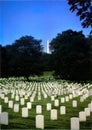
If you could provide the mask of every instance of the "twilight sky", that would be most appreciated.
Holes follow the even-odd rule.
[[[82,29],[81,22],[80,23],[79,17],[77,17],[75,13],[71,13],[69,10],[69,5],[67,4],[67,0],[0,0],[0,43],[1,45],[12,44],[15,40],[20,38],[21,36],[30,35],[34,37],[36,39],[40,39],[42,40],[42,44],[44,47],[45,50],[47,40],[52,40],[58,33],[62,33],[62,31],[64,31],[68,29],[79,31],[83,30],[84,35],[88,35],[91,29],[91,28]]]

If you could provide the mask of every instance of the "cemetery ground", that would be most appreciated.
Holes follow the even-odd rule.
[[[42,77],[35,77],[34,79],[29,82],[25,82],[21,79],[10,78],[8,79],[0,79],[0,115],[6,111],[8,114],[8,122],[6,118],[3,122],[0,116],[0,126],[2,130],[5,129],[41,129],[51,129],[72,130],[79,130],[77,129],[84,130],[92,130],[92,84],[90,83],[75,83],[63,80],[54,80],[56,79],[46,77],[45,79]],[[76,128],[71,128],[71,118],[72,118],[76,116],[79,120],[79,128],[75,125]],[[36,119],[37,115],[43,115],[44,118],[40,120],[40,118],[39,117],[37,121]],[[81,116],[80,112],[84,112],[84,115]],[[24,112],[23,110],[24,107]]]

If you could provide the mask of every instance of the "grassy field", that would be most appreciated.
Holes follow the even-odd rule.
[[[32,109],[29,110],[29,115],[27,118],[23,118],[22,115],[21,111],[22,107],[26,107],[27,105],[26,103],[30,101],[30,95],[27,100],[26,98],[25,101],[25,105],[19,105],[19,112],[17,113],[14,112],[12,108],[8,108],[8,103],[4,103],[4,99],[0,98],[0,105],[2,105],[2,108],[3,112],[8,112],[9,114],[9,125],[1,125],[1,129],[3,130],[4,129],[36,129],[35,121],[36,113],[36,105],[42,105],[42,113],[44,116],[45,122],[45,129],[59,129],[63,130],[65,129],[69,130],[70,128],[70,118],[73,117],[77,117],[79,116],[79,112],[84,110],[84,108],[88,107],[88,105],[92,100],[92,96],[90,96],[83,101],[85,102],[80,102],[80,95],[71,99],[67,102],[63,103],[60,102],[62,97],[70,96],[68,95],[72,93],[67,93],[59,95],[57,94],[55,95],[55,99],[59,99],[59,105],[58,107],[55,107],[54,105],[54,101],[51,101],[51,97],[49,96],[46,97],[48,98],[44,98],[42,91],[41,89],[41,100],[38,100],[38,90],[37,88],[37,92],[35,98],[33,103],[32,101]],[[48,86],[49,83],[53,85],[57,83],[57,86],[55,87],[61,86],[61,89],[63,89],[67,90],[67,88],[70,83],[67,83],[67,81],[51,81],[51,82],[47,80],[48,81],[43,81],[37,80],[37,82],[30,82],[31,86],[32,84],[35,89],[35,85],[34,87],[35,83],[37,87],[38,88],[40,87],[40,89],[44,86],[42,85]],[[54,109],[55,108],[58,112],[58,119],[54,121],[53,122],[50,118],[50,111],[47,111],[46,109],[46,105],[47,103],[51,103],[52,105],[52,109]],[[92,130],[92,111],[91,114],[88,118],[87,116],[87,122],[80,122],[80,129],[87,130]],[[7,82],[5,78],[5,80],[0,80],[1,85],[0,83],[1,88],[3,88],[2,83],[4,86],[8,86],[11,88],[15,87],[15,83],[17,87],[17,84],[21,82],[22,83],[21,81],[17,81],[7,80]],[[20,101],[16,101],[15,99],[11,99],[11,97],[12,93],[9,93],[4,96],[6,97],[7,95],[8,99],[9,100],[13,100],[13,104],[18,103],[20,104]],[[67,106],[66,107],[66,114],[64,115],[60,115],[60,106]],[[72,107],[72,102],[73,100],[77,100],[78,106],[75,108]],[[92,90],[92,87],[87,87],[88,89]],[[30,86],[29,83],[26,82],[27,86]],[[86,85],[84,85],[84,88],[86,88]],[[91,84],[88,86],[92,86]],[[25,97],[25,96],[26,95],[22,96]],[[22,90],[22,85],[21,88]],[[17,89],[18,91],[18,86]],[[62,86],[63,85],[65,86]],[[26,91],[26,88],[25,89]]]

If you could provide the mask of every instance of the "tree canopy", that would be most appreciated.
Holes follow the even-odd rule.
[[[7,45],[2,52],[3,53],[4,53],[2,56],[2,61],[5,61],[4,59],[7,57],[7,67],[5,68],[8,68],[6,72],[7,73],[3,72],[7,75],[5,76],[23,76],[28,78],[31,75],[38,75],[42,73],[42,69],[41,62],[42,51],[41,40],[37,40],[35,39],[31,36],[24,36],[14,42],[12,45]],[[5,50],[7,54],[8,55],[4,57],[5,54],[4,50]],[[1,65],[3,66],[3,62],[2,63]],[[2,71],[4,70],[2,67]]]
[[[70,30],[68,30],[63,32],[61,33],[63,34],[59,34],[51,41],[50,46],[50,48],[52,52],[53,58],[54,56],[53,64],[55,72],[55,76],[56,75],[60,77],[65,79],[76,80],[86,80],[91,79],[91,74],[92,72],[91,67],[92,59],[91,61],[92,52],[92,48],[89,47],[92,46],[92,44],[88,43],[88,41],[82,33],[82,31],[78,32]]]
[[[70,5],[70,9],[73,13],[75,11],[77,16],[79,16],[81,21],[82,21],[82,25],[84,28],[87,27],[92,27],[92,0],[68,0],[68,4]]]

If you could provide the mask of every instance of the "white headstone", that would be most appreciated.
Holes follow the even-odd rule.
[[[0,115],[2,112],[2,105],[0,105]]]
[[[66,114],[66,107],[65,106],[61,106],[60,109],[60,114],[62,115]]]
[[[72,93],[71,95],[70,93],[69,98],[72,99],[73,97]]]
[[[79,113],[79,120],[84,122],[85,120],[86,122],[86,115],[84,111],[80,112]]]
[[[8,97],[5,97],[4,100],[5,103],[8,103]]]
[[[30,97],[30,102],[33,102],[34,100],[34,98],[32,97]]]
[[[71,130],[79,130],[80,129],[79,122],[79,118],[75,117],[72,117],[71,120]]]
[[[42,115],[36,115],[36,128],[43,129],[44,129],[44,116]]]
[[[84,100],[83,96],[80,97],[80,102],[83,102]]]
[[[20,99],[20,104],[23,105],[25,104],[25,99],[23,98]]]
[[[16,102],[17,101],[19,101],[19,96],[17,94],[15,97]]]
[[[47,109],[48,111],[51,110],[51,103],[47,103]]]
[[[85,112],[86,116],[90,116],[90,108],[85,108]]]
[[[22,107],[22,117],[28,117],[28,108],[24,107],[23,109]]]
[[[92,112],[92,101],[89,105],[88,103],[88,108],[90,108],[90,112]]]
[[[65,98],[63,96],[61,99],[61,103],[64,103],[65,102]]]
[[[50,119],[53,120],[57,120],[57,110],[56,109],[52,109],[50,115]]]
[[[51,96],[51,101],[54,101],[55,97],[53,96]]]
[[[8,103],[8,107],[11,108],[13,108],[13,101],[11,99]]]
[[[72,106],[75,107],[77,107],[77,101],[75,100],[72,101]]]
[[[58,107],[59,105],[59,100],[57,99],[55,99],[54,104],[54,106]]]
[[[8,125],[8,113],[6,112],[2,112],[0,115],[0,124]]]
[[[27,108],[30,109],[32,108],[32,103],[31,102],[27,102]]]
[[[41,114],[42,112],[42,106],[41,105],[37,105],[36,108],[36,112],[37,114]]]
[[[14,104],[14,112],[19,112],[19,104]]]
[[[67,96],[65,98],[67,103],[69,101],[69,97]]]

